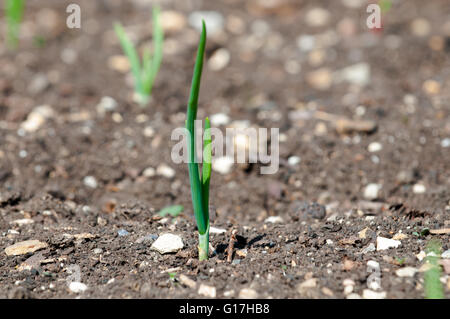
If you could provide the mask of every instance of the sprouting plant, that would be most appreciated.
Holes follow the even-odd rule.
[[[130,63],[135,85],[135,96],[138,103],[143,106],[147,105],[150,99],[154,82],[159,70],[162,61],[164,36],[160,18],[160,7],[155,6],[152,13],[153,23],[153,54],[152,56],[149,49],[144,49],[142,57],[142,62],[134,45],[127,35],[123,27],[120,23],[115,23],[114,28],[121,44],[122,48]]]
[[[444,291],[442,285],[440,281],[441,271],[440,265],[438,263],[440,257],[441,251],[441,243],[437,240],[431,240],[428,244],[426,250],[427,254],[426,261],[429,265],[429,269],[425,272],[424,276],[425,296],[428,299],[444,299]]]
[[[20,27],[20,24],[22,20],[25,4],[25,0],[5,0],[6,17],[7,27],[7,43],[9,47],[13,49],[17,47]]]
[[[184,209],[185,208],[181,205],[172,205],[174,206],[169,206],[164,208],[160,211],[159,211],[158,215],[162,217],[167,217],[165,216],[169,215],[173,217],[176,217],[182,213]]]
[[[195,139],[195,122],[197,113],[200,84],[203,65],[204,55],[206,40],[206,29],[204,21],[202,21],[202,30],[194,69],[187,111],[186,129],[189,133],[188,139],[188,152],[189,160],[188,165],[191,191],[194,214],[197,223],[199,238],[199,243],[198,247],[199,255],[199,260],[207,260],[209,247],[209,191],[211,171],[211,159],[212,157],[210,123],[208,117],[205,120],[205,129],[203,147],[203,159],[202,172],[201,176],[197,162]]]

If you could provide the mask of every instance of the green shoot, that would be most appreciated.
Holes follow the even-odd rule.
[[[190,95],[187,112],[186,128],[189,132],[188,145],[189,160],[188,165],[193,207],[195,218],[197,223],[199,238],[199,260],[207,260],[209,247],[209,190],[211,170],[211,161],[212,155],[211,144],[210,123],[208,118],[205,119],[204,150],[202,173],[201,177],[199,171],[197,161],[195,139],[195,122],[197,113],[199,92],[201,79],[206,41],[206,29],[204,21],[202,21],[202,31],[199,44],[191,87]]]
[[[135,84],[135,96],[138,103],[142,106],[147,105],[150,100],[150,98],[154,82],[159,70],[162,61],[164,36],[160,18],[160,7],[155,6],[152,13],[153,19],[153,37],[152,41],[153,45],[153,56],[148,49],[144,49],[142,57],[142,62],[134,45],[127,35],[122,25],[119,22],[114,24],[115,31],[118,37],[123,50],[129,61]]]
[[[5,0],[6,17],[7,27],[7,42],[8,46],[12,49],[16,48],[18,44],[19,33],[20,29],[20,24],[22,20],[25,4],[25,0]]]
[[[181,205],[176,205],[172,206],[169,206],[162,209],[158,214],[159,216],[164,217],[168,215],[171,215],[172,217],[176,217],[182,213],[184,209],[185,208]]]
[[[426,299],[444,299],[444,291],[442,285],[440,281],[441,271],[440,266],[438,263],[441,252],[441,245],[439,241],[435,240],[432,240],[428,243],[426,251],[428,255],[426,258],[426,263],[430,264],[430,268],[426,271],[424,276],[425,294]]]

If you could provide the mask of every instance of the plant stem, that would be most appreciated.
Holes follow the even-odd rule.
[[[200,261],[204,260],[208,260],[209,250],[209,225],[205,233],[203,234],[198,233],[199,237],[199,246],[198,244],[199,259]]]

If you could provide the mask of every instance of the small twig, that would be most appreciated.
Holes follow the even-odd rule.
[[[231,231],[231,235],[229,243],[227,250],[227,262],[230,263],[232,262],[232,259],[234,247],[236,241],[236,237],[237,231],[238,230],[234,229]]]

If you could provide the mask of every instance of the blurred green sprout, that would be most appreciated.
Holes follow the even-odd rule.
[[[145,106],[149,103],[154,82],[159,70],[162,61],[164,36],[160,18],[160,8],[156,5],[152,10],[153,26],[153,54],[151,54],[149,49],[145,48],[141,60],[134,45],[127,35],[122,25],[118,22],[114,24],[115,31],[118,37],[123,50],[129,61],[131,66],[131,70],[134,78],[135,94],[136,101],[142,106]]]
[[[14,49],[18,46],[20,26],[23,16],[24,9],[25,5],[25,0],[5,0],[5,10],[7,30],[7,36],[6,43],[10,49]]]
[[[425,295],[426,299],[444,299],[444,290],[440,280],[441,273],[441,269],[439,264],[439,260],[441,252],[441,244],[437,239],[432,239],[427,245],[426,251],[427,255],[425,262],[429,264],[429,269],[425,271],[424,278],[424,283]]]

